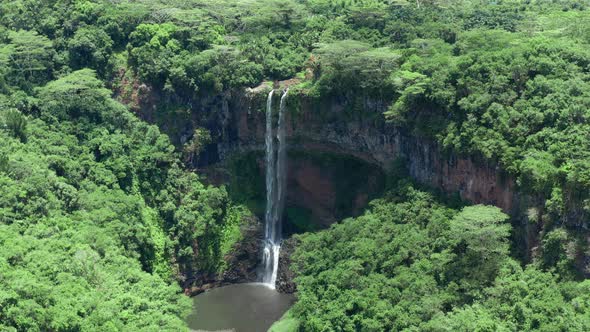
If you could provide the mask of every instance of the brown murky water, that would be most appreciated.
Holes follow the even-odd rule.
[[[259,283],[249,283],[231,285],[210,290],[193,298],[193,312],[186,318],[190,329],[198,331],[213,331],[226,330],[238,332],[264,332],[287,311],[294,301],[293,295],[279,293],[263,284]]]

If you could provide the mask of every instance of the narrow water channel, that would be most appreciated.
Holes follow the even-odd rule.
[[[197,331],[209,331],[228,330],[238,332],[264,332],[287,311],[294,301],[293,295],[280,293],[261,283],[248,283],[231,285],[210,290],[193,298],[193,311],[187,318],[189,329]]]

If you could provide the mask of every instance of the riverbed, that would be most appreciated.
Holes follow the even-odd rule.
[[[187,318],[187,322],[191,330],[198,331],[213,331],[226,330],[238,332],[258,332],[265,331],[287,311],[294,301],[294,296],[290,294],[282,294],[262,283],[247,283],[243,284],[236,284],[213,289],[193,297],[193,311]]]

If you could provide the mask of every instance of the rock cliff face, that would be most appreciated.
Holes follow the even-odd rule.
[[[292,93],[287,101],[289,109],[287,113],[287,137],[290,150],[325,152],[355,157],[387,169],[396,158],[405,158],[411,176],[419,182],[449,193],[457,193],[464,199],[473,203],[494,204],[508,213],[516,213],[520,201],[515,192],[515,180],[497,167],[466,156],[460,156],[442,151],[437,144],[427,139],[423,139],[396,126],[385,122],[383,112],[388,108],[385,103],[368,99],[361,105],[354,105],[355,110],[346,100],[323,100],[319,102]],[[214,141],[193,162],[195,167],[203,167],[226,160],[235,155],[247,152],[264,150],[265,118],[265,99],[270,89],[266,84],[256,88],[243,91],[231,91],[221,95],[211,96],[189,104],[186,111],[162,116],[153,106],[158,98],[155,94],[146,94],[139,102],[138,114],[145,119],[158,124],[161,129],[169,134],[175,144],[183,144],[190,138],[195,127],[204,127],[210,130]],[[274,105],[278,105],[279,92],[276,92]]]
[[[377,198],[383,191],[385,175],[383,171],[377,166],[358,160],[324,152],[320,154],[307,152],[299,153],[293,152],[288,155],[287,196],[286,194],[287,218],[298,217],[309,219],[311,223],[307,229],[292,225],[291,220],[283,223],[283,229],[286,235],[303,231],[326,228],[335,222],[344,218],[361,214],[371,198]],[[293,216],[293,212],[298,208],[308,213]]]
[[[519,208],[518,204],[519,200],[515,192],[515,181],[495,166],[476,161],[468,157],[463,157],[445,153],[433,142],[408,133],[392,124],[386,123],[382,115],[386,109],[386,105],[367,100],[360,110],[349,110],[345,101],[333,100],[325,101],[316,104],[311,100],[292,94],[287,103],[291,106],[287,116],[287,134],[290,150],[340,154],[352,156],[387,169],[396,158],[404,158],[411,176],[419,182],[449,193],[456,193],[469,202],[496,205],[508,213],[512,213]],[[210,119],[208,125],[217,139],[201,156],[201,163],[222,161],[233,155],[250,151],[263,149],[265,125],[263,104],[258,95],[264,95],[263,91],[251,90],[240,97],[227,96],[228,112],[219,114],[217,118]]]

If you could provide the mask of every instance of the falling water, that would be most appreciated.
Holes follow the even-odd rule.
[[[276,209],[275,216],[277,218],[276,233],[276,237],[279,241],[282,233],[282,225],[281,221],[284,204],[286,177],[286,148],[284,120],[284,114],[286,106],[286,98],[288,93],[288,89],[286,89],[281,97],[280,102],[277,136],[278,144],[276,175],[276,188],[277,186],[275,209]]]
[[[275,287],[277,275],[281,237],[281,220],[284,204],[286,163],[285,159],[286,153],[284,120],[285,102],[288,90],[286,90],[281,97],[279,113],[279,119],[276,138],[278,142],[278,146],[275,159],[274,139],[272,131],[272,98],[274,90],[269,93],[267,100],[266,123],[266,135],[265,139],[266,147],[266,179],[267,201],[265,217],[265,236],[263,256],[263,274],[262,281],[271,288]]]
[[[271,283],[273,267],[273,245],[271,236],[272,236],[274,204],[275,202],[274,197],[275,195],[274,190],[275,172],[273,135],[272,134],[272,98],[275,90],[271,90],[267,98],[266,123],[266,135],[265,139],[266,151],[266,196],[267,200],[265,218],[265,235],[263,257],[263,274],[262,281],[267,284]]]
[[[267,194],[266,192],[267,201],[265,219],[265,239],[269,239],[272,233],[272,224],[274,208],[275,186],[274,182],[276,177],[275,174],[276,171],[274,157],[275,157],[274,150],[274,141],[272,133],[272,99],[274,92],[272,89],[268,96],[267,100],[266,123],[266,135],[265,139],[266,149],[266,186]]]

